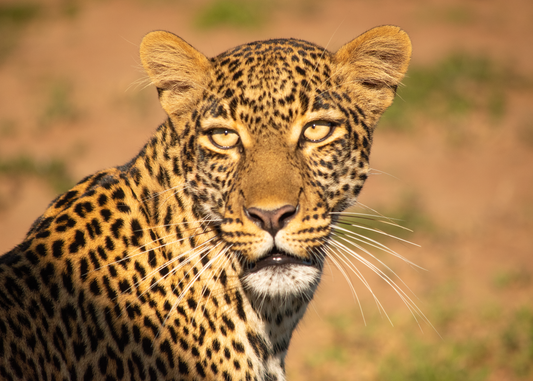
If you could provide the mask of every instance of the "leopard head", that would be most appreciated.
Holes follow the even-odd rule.
[[[179,158],[184,179],[184,189],[193,199],[192,211],[197,219],[209,220],[216,230],[217,238],[227,246],[240,267],[241,280],[250,297],[312,297],[320,278],[335,214],[354,204],[367,177],[373,131],[380,116],[392,102],[398,85],[406,72],[411,53],[411,45],[407,34],[398,27],[382,26],[368,31],[332,53],[311,43],[294,39],[260,41],[239,46],[213,58],[208,58],[177,36],[161,31],[149,33],[142,42],[141,57],[144,66],[158,90],[161,103],[175,129],[177,143],[167,154]]]

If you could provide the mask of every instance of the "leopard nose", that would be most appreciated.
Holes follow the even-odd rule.
[[[275,238],[276,233],[288,224],[291,219],[296,215],[298,208],[291,205],[286,205],[274,210],[266,210],[254,207],[244,208],[246,215],[255,223],[264,230],[270,233]]]

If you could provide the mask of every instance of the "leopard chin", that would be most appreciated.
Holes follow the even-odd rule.
[[[322,262],[317,259],[302,259],[274,248],[268,253],[257,261],[248,264],[243,276],[242,281],[245,289],[257,297],[284,298],[304,297],[309,300],[315,292],[320,280],[322,272]]]

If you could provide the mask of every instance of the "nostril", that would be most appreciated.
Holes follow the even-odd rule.
[[[255,223],[260,227],[263,229],[268,226],[268,222],[266,217],[259,208],[250,208],[248,209],[244,208],[245,212],[246,215]]]
[[[295,215],[297,210],[298,209],[291,205],[285,205],[285,206],[277,210],[277,212],[276,216],[278,216],[279,214],[278,221],[278,225],[280,225],[280,228],[284,227]]]
[[[246,215],[255,223],[264,230],[268,231],[273,236],[286,225],[297,213],[297,207],[290,205],[286,205],[282,207],[274,210],[266,210],[253,207],[249,208],[245,208]]]

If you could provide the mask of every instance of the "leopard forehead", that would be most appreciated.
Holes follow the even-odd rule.
[[[230,119],[246,124],[251,133],[259,133],[266,123],[271,128],[279,129],[288,127],[288,122],[292,122],[299,115],[303,115],[309,110],[315,111],[328,108],[322,106],[320,99],[328,96],[317,97],[310,106],[310,95],[322,86],[325,90],[332,85],[329,80],[332,74],[330,52],[311,43],[295,39],[278,39],[250,43],[239,46],[211,59],[213,66],[213,76],[207,87],[212,95],[205,98],[205,108],[209,110],[208,117]]]
[[[212,59],[216,72],[216,82],[222,86],[229,86],[244,89],[242,90],[267,88],[272,89],[273,93],[283,92],[291,81],[303,81],[306,85],[310,79],[312,83],[317,84],[318,77],[321,73],[328,77],[330,73],[327,63],[331,55],[327,50],[311,43],[295,39],[278,39],[274,40],[260,41],[238,46]],[[326,74],[321,70],[326,66]]]

